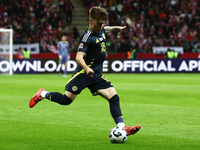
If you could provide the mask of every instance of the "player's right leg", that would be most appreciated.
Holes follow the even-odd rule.
[[[67,62],[65,62],[64,67],[65,65],[64,71],[64,75],[62,76],[67,77]]]
[[[31,99],[29,105],[31,108],[33,107],[40,101],[44,98],[48,99],[51,101],[58,103],[62,105],[68,105],[72,103],[72,102],[81,91],[93,82],[93,79],[85,74],[85,71],[83,74],[80,70],[80,72],[75,73],[72,77],[67,84],[65,88],[65,93],[64,95],[58,92],[48,92],[43,89],[40,89]],[[77,86],[74,86],[75,85]]]
[[[30,100],[29,105],[30,108],[34,107],[37,103],[43,99],[41,96],[41,92],[45,90],[41,88],[42,89],[39,89],[35,95],[34,94]]]
[[[127,132],[127,136],[137,133],[141,128],[141,127],[139,124],[138,126],[134,126],[130,127],[131,126],[125,126],[123,129]]]
[[[60,68],[59,73],[59,77],[61,77],[62,71],[62,66],[63,66],[62,62]]]
[[[43,89],[39,89],[35,95],[30,99],[29,106],[31,108],[35,106],[38,102],[45,98],[50,100],[51,101],[58,103],[61,105],[68,105],[72,103],[76,96],[76,95],[70,92],[66,91],[64,95],[58,92],[48,92]]]

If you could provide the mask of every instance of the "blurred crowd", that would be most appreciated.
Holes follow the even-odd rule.
[[[22,1],[16,0],[0,0],[0,28],[12,28],[14,31],[14,44],[29,43],[40,43],[40,48],[41,52],[55,52],[58,41],[60,41],[62,35],[66,35],[67,39],[70,43],[71,47],[77,45],[76,39],[79,35],[78,31],[75,26],[71,25],[71,19],[73,18],[68,17],[67,12],[69,15],[68,5],[72,5],[71,0],[64,0],[62,9],[59,11],[55,4],[53,4],[52,0],[20,0]],[[67,16],[67,18],[63,20],[63,16]]]
[[[126,25],[127,28],[121,32],[112,32],[106,37],[111,40],[111,46],[116,43],[116,38],[118,42],[118,52],[123,52],[125,48],[124,47],[132,49],[132,48],[137,49],[138,52],[152,52],[152,46],[183,46],[185,52],[200,52],[200,45],[199,41],[200,37],[200,0],[137,0],[82,0],[83,4],[88,10],[94,6],[101,6],[107,9],[109,13],[109,18],[106,23],[106,25],[117,25],[122,26]]]
[[[88,11],[91,7],[100,5],[108,10],[109,14],[109,18],[104,25],[117,25],[122,26],[126,25],[127,28],[121,32],[112,32],[107,34],[108,46],[112,50],[117,48],[116,52],[124,52],[124,50],[135,49],[139,52],[152,52],[152,46],[183,46],[185,52],[200,52],[200,0],[121,0],[80,0]],[[0,0],[0,28],[10,28],[14,29],[14,44],[27,43],[34,43],[39,42],[41,47],[40,46],[41,52],[55,52],[57,42],[60,41],[62,35],[66,35],[67,39],[70,43],[71,49],[76,49],[77,45],[77,41],[79,34],[76,26],[71,25],[73,11],[75,8],[70,0],[58,0],[59,8],[50,0]]]

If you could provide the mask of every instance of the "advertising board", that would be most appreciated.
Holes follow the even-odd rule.
[[[124,59],[109,59],[104,61],[103,68],[103,72],[106,73],[148,73],[179,72],[199,72],[200,70],[200,59],[131,59],[133,60],[129,59],[128,60]],[[14,59],[12,64],[13,72],[18,74],[25,73],[25,74],[30,73],[58,73],[61,67],[59,63],[58,64],[58,59]],[[8,71],[9,71],[10,65],[8,61],[9,60],[0,59],[0,73],[4,73]],[[69,73],[71,73],[76,69],[77,65],[77,63],[73,60],[69,60],[67,66],[68,64],[67,69]]]

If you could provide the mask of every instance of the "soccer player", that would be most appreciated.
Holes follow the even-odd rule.
[[[78,50],[76,57],[76,61],[78,65],[72,76],[69,80],[65,88],[65,93],[64,95],[60,93],[56,92],[48,92],[43,89],[39,89],[35,95],[31,99],[29,105],[32,109],[38,102],[45,98],[62,105],[68,105],[72,103],[78,94],[80,94],[83,89],[87,87],[93,95],[99,95],[108,100],[110,108],[110,112],[117,126],[125,129],[128,135],[134,134],[140,130],[141,126],[125,126],[120,107],[119,97],[115,89],[111,83],[106,77],[102,75],[102,66],[105,58],[106,52],[106,39],[105,34],[114,30],[123,30],[126,26],[123,27],[119,26],[108,26],[102,27],[107,19],[108,15],[107,11],[104,8],[95,6],[90,9],[89,14],[89,26],[80,38]]]
[[[61,74],[63,63],[65,66],[64,73],[64,77],[66,77],[67,71],[67,63],[69,58],[70,60],[70,46],[68,41],[66,41],[66,36],[62,36],[61,41],[58,42],[58,50],[59,60],[61,65],[59,73],[59,76],[61,76]]]

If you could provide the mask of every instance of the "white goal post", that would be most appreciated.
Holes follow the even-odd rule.
[[[13,29],[8,29],[0,28],[0,61],[1,65],[0,66],[1,67],[0,74],[7,74],[12,75],[13,73],[12,67],[13,61]],[[4,72],[1,70],[8,70],[3,68],[3,63],[1,63],[1,62],[7,62],[9,63],[8,67],[9,65],[9,70],[8,72]]]

